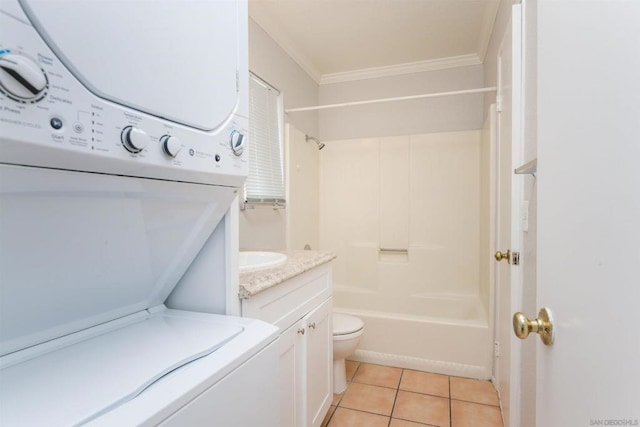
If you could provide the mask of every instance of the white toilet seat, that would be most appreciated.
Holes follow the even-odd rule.
[[[357,332],[362,331],[364,325],[362,320],[356,317],[340,313],[333,313],[333,333],[334,339],[341,336],[354,334]]]
[[[346,341],[350,340],[357,339],[364,333],[364,329],[359,329],[361,330],[352,333],[340,335],[333,335],[333,339],[334,345],[336,345],[335,343]]]

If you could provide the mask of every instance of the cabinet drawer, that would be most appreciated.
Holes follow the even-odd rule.
[[[329,263],[310,270],[283,283],[266,290],[248,299],[242,300],[242,316],[259,319],[275,325],[283,331],[325,300],[331,295],[331,267]]]

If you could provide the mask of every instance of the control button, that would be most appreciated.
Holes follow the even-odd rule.
[[[42,99],[42,94],[48,86],[48,81],[46,75],[40,66],[32,60],[22,55],[17,54],[7,53],[0,56],[0,85],[6,92],[19,100],[23,100],[35,102]]]
[[[57,117],[54,117],[50,119],[50,124],[53,129],[58,130],[62,128],[63,127],[63,123],[61,119]]]
[[[182,148],[181,142],[177,137],[169,135],[164,135],[160,138],[160,142],[162,145],[162,149],[165,154],[171,157],[176,157]]]
[[[233,153],[237,156],[242,155],[244,147],[244,143],[245,139],[243,134],[236,130],[231,132],[230,139],[230,143]]]
[[[215,160],[216,162],[220,162],[221,158],[222,157],[218,154],[215,155]]]
[[[77,133],[81,133],[84,131],[84,127],[81,122],[77,122],[73,124],[73,130]]]
[[[121,141],[124,147],[129,151],[133,153],[138,153],[142,151],[149,143],[150,139],[147,133],[141,129],[132,126],[128,126],[123,129],[121,136]]]

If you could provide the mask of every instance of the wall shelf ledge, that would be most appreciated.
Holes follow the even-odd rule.
[[[534,176],[535,177],[536,176],[537,168],[537,158],[534,159],[526,163],[515,169],[514,168],[514,173],[517,174],[530,174]]]

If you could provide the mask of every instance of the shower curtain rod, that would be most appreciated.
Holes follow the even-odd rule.
[[[350,102],[335,104],[331,104],[308,107],[294,108],[285,110],[286,113],[318,110],[351,106],[400,101],[447,96],[479,93],[496,91],[496,86],[490,87],[474,89],[454,91],[418,95],[398,97],[376,99],[361,101]]]

